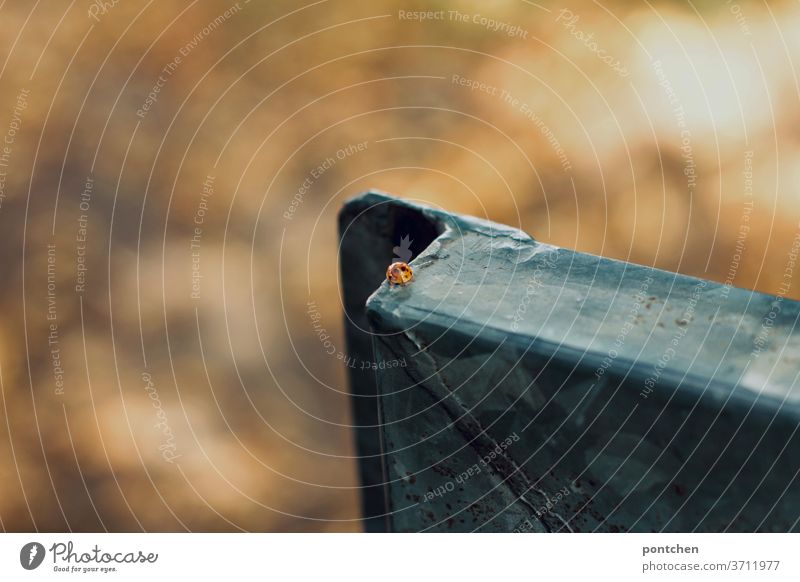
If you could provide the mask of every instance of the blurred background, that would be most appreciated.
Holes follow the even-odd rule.
[[[800,218],[800,81],[800,6],[795,2],[704,1],[536,3],[528,0],[443,2],[318,0],[160,3],[140,0],[49,2],[10,0],[0,3],[0,267],[2,271],[0,346],[0,525],[6,531],[274,531],[359,531],[359,495],[348,401],[337,256],[336,214],[346,198],[371,188],[516,226],[545,242],[790,297],[800,298],[800,285],[781,286]]]

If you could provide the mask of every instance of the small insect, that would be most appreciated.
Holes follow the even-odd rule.
[[[391,285],[404,285],[411,281],[413,277],[413,270],[406,262],[393,262],[387,269],[386,275],[388,280]]]

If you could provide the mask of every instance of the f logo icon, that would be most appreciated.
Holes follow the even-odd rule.
[[[45,549],[43,545],[37,542],[30,542],[23,546],[20,552],[20,562],[23,568],[27,570],[32,570],[40,566],[44,559],[45,555]]]

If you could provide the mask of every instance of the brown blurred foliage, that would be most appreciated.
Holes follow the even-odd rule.
[[[794,65],[800,57],[800,9],[793,3],[573,2],[568,4],[374,1],[154,3],[144,1],[36,3],[14,0],[1,4],[0,135],[9,137],[0,210],[2,269],[0,517],[4,530],[359,530],[358,490],[344,367],[335,354],[345,351],[337,274],[336,214],[344,199],[370,187],[517,226],[548,243],[717,280],[778,293],[789,247],[798,230],[799,85]],[[307,314],[307,302],[315,301],[335,352],[328,355]],[[400,11],[444,10],[444,19],[420,22],[400,17]],[[521,29],[517,36],[471,18],[477,14]],[[625,64],[625,77],[601,60],[599,50]],[[63,392],[56,383],[55,354],[63,377]],[[690,152],[695,183],[687,175],[686,151]],[[467,23],[449,16],[448,9],[469,15]],[[364,151],[336,153],[361,142]],[[485,84],[472,90],[458,78]]]

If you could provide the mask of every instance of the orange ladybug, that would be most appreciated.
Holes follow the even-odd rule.
[[[386,275],[388,280],[391,285],[404,285],[411,281],[413,277],[413,270],[406,262],[394,262],[387,269]]]

